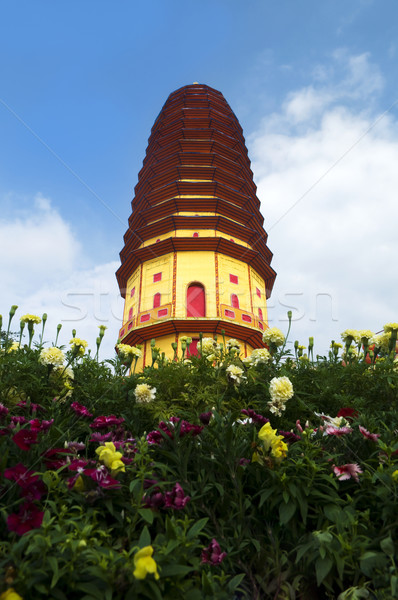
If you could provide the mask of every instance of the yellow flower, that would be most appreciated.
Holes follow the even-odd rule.
[[[19,342],[14,341],[8,349],[7,352],[9,353],[17,350],[21,347],[20,346]]]
[[[372,338],[374,334],[372,331],[368,330],[361,330],[358,332],[361,339],[366,338],[367,341]]]
[[[88,342],[82,339],[74,337],[69,342],[72,347],[71,349],[76,355],[83,356],[85,352],[86,347],[88,346]]]
[[[125,467],[124,463],[120,460],[123,455],[117,451],[113,442],[105,442],[104,446],[97,447],[96,452],[99,456],[99,460],[103,462],[112,471],[120,471],[125,472]]]
[[[341,337],[344,342],[346,343],[354,341],[357,343],[361,342],[360,336],[360,332],[356,330],[350,329],[348,329],[341,333]]]
[[[276,346],[281,346],[283,345],[285,341],[285,336],[278,328],[274,327],[272,328],[268,328],[263,334],[263,341],[267,344],[273,343]]]
[[[283,436],[277,436],[278,439],[275,439],[273,443],[272,441],[271,448],[271,455],[276,458],[279,462],[284,458],[287,456],[288,447],[287,444],[280,439],[278,438],[283,438]]]
[[[395,470],[392,474],[392,479],[396,484],[398,481],[398,470]]]
[[[135,346],[131,346],[127,344],[117,344],[118,353],[119,353],[122,360],[131,359],[131,362],[132,361],[134,357],[140,358],[142,354],[141,350]]]
[[[265,450],[268,450],[277,436],[276,435],[277,430],[272,428],[269,422],[267,422],[260,430],[258,433],[259,438],[263,443]]]
[[[20,317],[20,321],[26,323],[30,324],[29,323],[33,324],[34,323],[38,324],[41,323],[41,318],[38,316],[30,314],[27,314]]]
[[[8,588],[7,590],[0,595],[0,600],[23,600],[23,598],[12,588]]]
[[[150,574],[154,574],[156,581],[160,578],[157,569],[157,565],[155,561],[152,557],[153,553],[153,546],[146,546],[137,552],[134,557],[134,561],[135,569],[133,574],[136,579],[145,579],[148,573]]]
[[[134,391],[135,398],[138,403],[146,403],[150,402],[155,399],[156,391],[155,387],[151,388],[148,384],[143,383],[137,385]]]
[[[84,481],[81,475],[79,475],[76,480],[73,486],[73,489],[80,492],[84,490]]]

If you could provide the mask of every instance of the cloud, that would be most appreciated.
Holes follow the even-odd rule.
[[[291,338],[304,342],[313,334],[318,340],[316,351],[325,353],[331,339],[339,339],[341,331],[348,327],[380,330],[385,322],[396,319],[395,276],[396,270],[398,205],[396,201],[398,146],[398,123],[392,115],[371,110],[382,87],[382,77],[368,55],[352,56],[337,52],[332,65],[317,70],[317,78],[308,87],[289,94],[280,111],[264,118],[258,131],[247,140],[251,157],[270,248],[274,253],[273,265],[278,274],[270,304],[270,319],[276,324],[283,324],[288,306],[292,307],[295,319]],[[344,56],[344,65],[340,79],[333,85],[318,73],[332,70],[334,79]],[[362,93],[362,106],[357,105]]]
[[[78,336],[86,339],[94,352],[100,324],[106,325],[109,330],[105,334],[101,356],[108,358],[114,354],[114,347],[121,324],[123,305],[115,278],[115,271],[119,265],[118,261],[91,266],[71,227],[52,205],[50,200],[38,195],[33,200],[31,208],[16,209],[14,216],[0,220],[0,276],[2,284],[2,310],[5,323],[9,307],[16,303],[19,308],[15,319],[26,313],[42,315],[45,311],[48,315],[45,338],[50,344],[55,339],[57,323],[62,324],[60,343],[67,344],[72,336],[72,329],[76,329]]]

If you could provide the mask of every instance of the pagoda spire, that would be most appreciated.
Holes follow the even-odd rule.
[[[152,128],[145,157],[135,190],[128,229],[124,236],[124,246],[120,254],[121,265],[116,274],[121,293],[125,300],[123,323],[119,335],[121,343],[143,346],[142,367],[150,362],[150,340],[156,338],[156,346],[169,357],[175,355],[170,344],[183,336],[192,337],[191,352],[195,354],[199,331],[209,338],[225,329],[226,336],[236,338],[241,342],[244,354],[263,346],[262,333],[267,326],[267,303],[276,275],[270,264],[272,257],[268,244],[242,129],[236,117],[220,92],[210,87],[195,82],[170,94]]]

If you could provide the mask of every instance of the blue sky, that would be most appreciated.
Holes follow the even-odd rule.
[[[397,191],[398,117],[397,61],[398,57],[398,6],[393,0],[311,1],[225,0],[128,2],[2,1],[0,11],[0,239],[1,313],[6,314],[12,302],[20,305],[20,313],[47,311],[51,317],[50,328],[62,321],[65,343],[73,326],[94,345],[98,324],[108,325],[105,353],[110,354],[119,328],[122,306],[114,277],[138,173],[144,157],[151,126],[170,92],[195,80],[207,84],[223,92],[243,127],[278,277],[271,300],[270,324],[285,328],[284,315],[290,305],[295,317],[292,337],[304,342],[314,333],[318,351],[324,353],[329,342],[347,327],[380,329],[385,321],[396,320]]]

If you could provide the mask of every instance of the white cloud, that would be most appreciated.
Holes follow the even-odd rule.
[[[14,329],[19,329],[18,317],[26,313],[49,314],[44,338],[51,343],[55,339],[57,323],[62,323],[60,343],[67,344],[71,336],[72,329],[76,329],[78,336],[87,340],[94,351],[98,332],[98,326],[102,324],[108,327],[102,344],[101,357],[108,358],[114,355],[114,348],[121,322],[123,307],[115,277],[115,272],[119,265],[117,261],[89,267],[80,245],[70,226],[52,206],[50,200],[36,195],[31,209],[17,210],[15,217],[0,220],[0,279],[2,286],[2,304],[3,322],[8,322],[8,309],[13,303],[19,306],[14,323]]]
[[[371,113],[368,108],[381,88],[382,79],[376,67],[370,64],[369,56],[349,57],[344,54],[348,72],[333,87],[321,77],[310,86],[289,95],[280,112],[264,119],[259,130],[249,140],[249,149],[271,249],[274,253],[274,267],[278,273],[270,304],[270,320],[281,325],[290,304],[296,318],[291,337],[305,342],[311,334],[317,338],[316,351],[325,353],[331,339],[339,339],[340,332],[348,327],[380,330],[385,322],[397,319],[396,278],[398,204],[396,200],[398,185],[398,122],[389,114]],[[357,100],[363,93],[363,108],[358,110]]]

